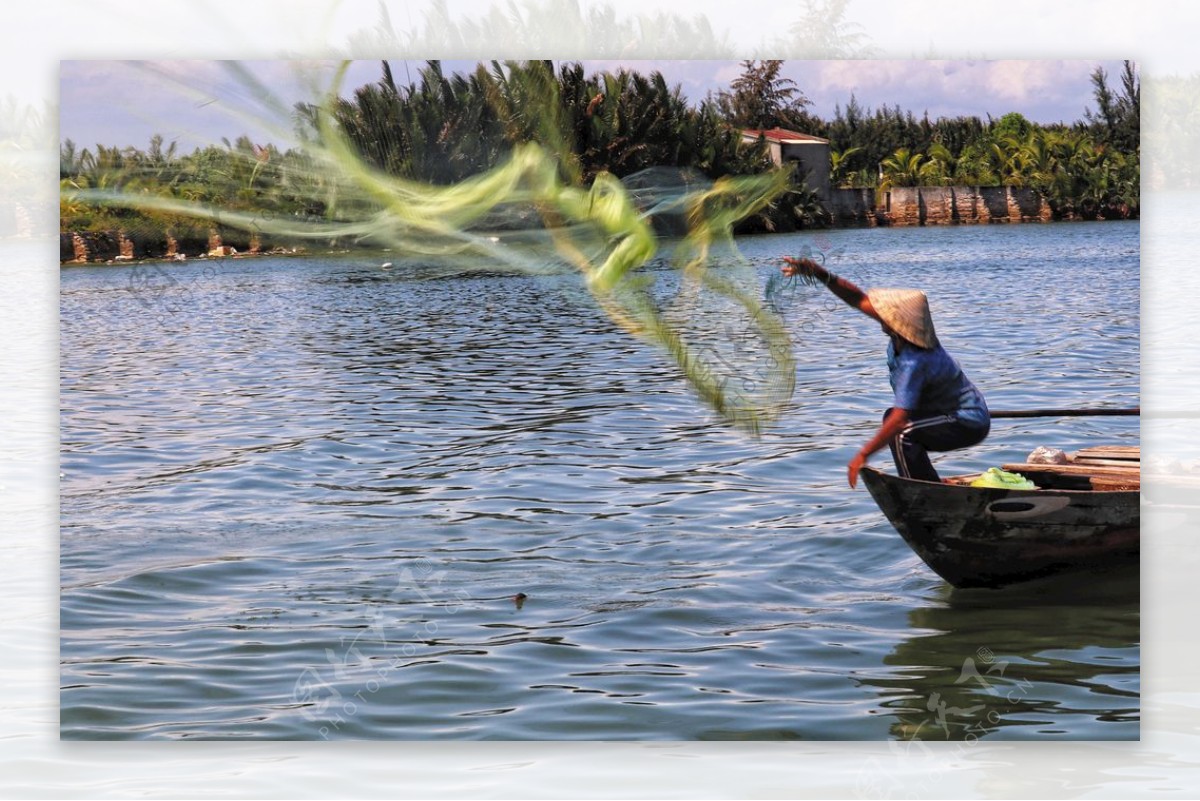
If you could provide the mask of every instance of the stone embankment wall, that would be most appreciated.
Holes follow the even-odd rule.
[[[827,207],[833,217],[834,225],[881,225],[904,226],[1000,223],[1049,222],[1052,217],[1051,208],[1034,189],[1019,187],[952,187],[896,187],[880,193],[878,200],[873,189],[833,189]]]
[[[896,187],[879,193],[872,189],[832,189],[825,204],[835,227],[870,226],[898,226],[1038,222],[1051,220],[1050,206],[1032,189],[1019,187]],[[257,254],[265,247],[259,236],[235,231],[215,231],[180,239],[165,233],[149,235],[119,231],[60,233],[60,262],[65,263],[111,262],[146,259]]]
[[[830,199],[825,206],[832,216],[834,227],[869,225],[875,225],[880,223],[876,213],[875,189],[832,189],[830,193]]]
[[[925,225],[990,223],[1046,222],[1051,219],[1051,208],[1034,189],[1019,187],[896,187],[885,193],[884,212],[892,225]]]
[[[166,233],[147,236],[123,231],[102,231],[98,232],[60,232],[60,263],[102,263],[148,259],[166,259],[194,257],[223,256],[259,253],[263,245],[258,235],[245,234],[231,238],[217,231],[210,231],[206,234],[178,238]]]

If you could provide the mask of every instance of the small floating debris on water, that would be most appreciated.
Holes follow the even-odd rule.
[[[381,269],[385,269],[385,270],[389,269],[393,267],[393,263],[391,262],[386,262],[381,265]]]
[[[516,608],[516,609],[520,610],[528,596],[524,592],[520,592],[513,596],[512,595],[512,600]]]

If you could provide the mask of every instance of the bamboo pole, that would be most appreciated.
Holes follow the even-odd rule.
[[[1009,410],[998,410],[990,411],[990,417],[994,419],[1016,418],[1051,417],[1115,416],[1140,416],[1140,407],[1130,408],[1059,409]]]

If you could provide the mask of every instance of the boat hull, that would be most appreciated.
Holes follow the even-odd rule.
[[[1096,570],[1137,561],[1140,554],[1140,500],[1138,491],[1010,490],[928,482],[895,477],[869,467],[862,471],[863,482],[884,514],[907,543],[930,568],[955,587],[996,587],[1064,572]]]

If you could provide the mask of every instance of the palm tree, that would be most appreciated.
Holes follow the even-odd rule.
[[[1051,133],[1033,130],[1020,145],[1016,156],[1016,160],[1023,178],[1023,184],[1036,190],[1044,197],[1050,198],[1056,194],[1061,179],[1061,169],[1055,150],[1055,136]]]
[[[997,182],[1005,186],[1020,186],[1024,183],[1019,164],[1019,158],[1022,140],[1013,135],[1008,135],[998,138],[994,138],[987,142],[983,150],[984,157],[989,170],[994,175]]]
[[[669,88],[660,72],[655,72],[649,78],[622,70],[615,74],[604,74],[603,88],[589,106],[592,110],[589,143],[585,174],[592,176],[603,170],[622,177],[652,166],[681,166],[682,157],[689,151],[685,146],[689,111],[678,87]]]
[[[840,151],[831,151],[831,164],[830,177],[831,185],[837,187],[844,187],[850,185],[850,174],[848,170],[848,165],[854,155],[862,151],[863,147],[853,146]]]
[[[78,174],[80,170],[80,158],[76,148],[75,142],[68,137],[60,144],[60,179],[72,178]]]
[[[945,185],[953,184],[957,178],[958,161],[948,148],[937,141],[929,146],[928,161],[924,173],[926,180],[935,183]]]
[[[895,187],[908,187],[926,185],[936,172],[936,165],[926,160],[923,154],[913,152],[908,148],[902,147],[881,162],[882,179],[879,188],[885,190]]]

